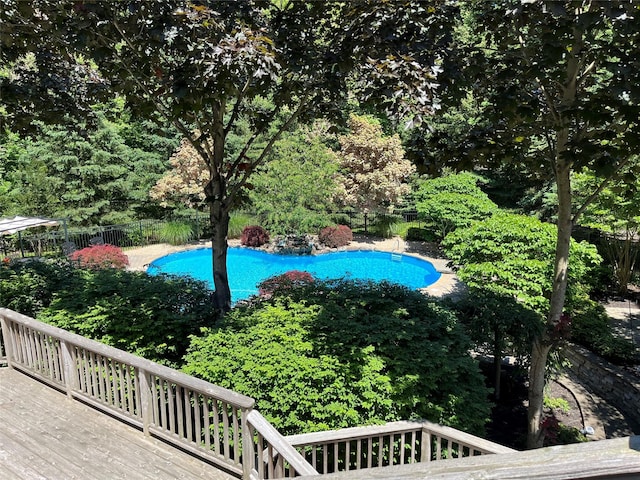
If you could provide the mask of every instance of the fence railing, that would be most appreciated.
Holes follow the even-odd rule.
[[[63,253],[65,242],[72,242],[75,248],[81,249],[97,243],[105,243],[123,248],[143,246],[162,242],[160,232],[162,225],[167,222],[159,220],[142,220],[132,223],[119,225],[99,226],[80,228],[69,228],[66,232],[62,230],[55,230],[42,233],[31,233],[23,232],[20,237],[0,237],[0,256],[19,257],[54,255]]]
[[[375,467],[406,464],[494,453],[506,453],[516,451],[454,429],[427,422],[397,422],[378,426],[354,428],[284,437],[255,409],[253,399],[117,349],[38,321],[5,308],[0,308],[0,355],[3,345],[7,366],[22,371],[67,394],[71,398],[80,400],[172,445],[208,460],[241,477],[252,480],[307,476]]]
[[[0,257],[8,257],[12,258],[54,255],[63,253],[65,242],[72,242],[75,248],[81,249],[97,243],[105,243],[125,248],[145,246],[164,242],[161,230],[168,220],[141,220],[124,224],[75,228],[71,226],[65,230],[49,230],[39,233],[28,231],[21,232],[21,235],[5,236],[0,236]],[[367,214],[362,212],[352,211],[335,212],[331,215],[334,221],[348,225],[353,230],[371,231],[374,226],[381,222],[413,222],[418,220],[417,211],[404,210],[392,215],[373,212]],[[194,237],[199,239],[205,231],[208,220],[205,215],[200,214],[189,218],[180,218],[175,221],[191,223]]]
[[[287,471],[308,475],[316,473],[273,427],[253,410],[253,399],[114,348],[46,324],[4,308],[0,308],[0,319],[8,366],[27,373],[74,398],[91,405],[142,430],[145,434],[156,436],[179,448],[206,459],[244,478],[278,478]]]
[[[454,458],[458,458],[488,454],[517,452],[512,449],[454,429],[426,421],[417,422],[402,421],[380,425],[345,429],[290,436],[285,438],[321,474],[355,470],[367,468],[409,464]]]

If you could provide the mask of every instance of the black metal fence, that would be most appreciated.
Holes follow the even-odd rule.
[[[178,218],[170,220],[143,220],[119,225],[59,228],[55,230],[48,228],[41,231],[27,230],[20,233],[7,236],[0,236],[0,256],[9,258],[55,256],[63,254],[67,245],[72,245],[74,249],[80,249],[97,244],[111,244],[125,249],[167,242],[163,235],[163,227],[170,221],[190,223],[193,233],[193,238],[198,239],[205,238],[208,233],[207,217],[200,214],[189,218]],[[353,231],[376,232],[372,227],[385,223],[412,222],[417,221],[417,211],[404,211],[394,215],[389,215],[378,213],[367,213],[352,211],[343,211],[332,215],[333,222],[348,225]]]
[[[63,253],[66,245],[72,245],[74,249],[80,249],[97,244],[111,244],[124,249],[134,247],[144,246],[163,242],[162,227],[168,222],[164,220],[142,220],[135,222],[118,225],[85,227],[51,230],[35,233],[24,231],[19,235],[15,235],[0,237],[0,254],[5,257],[14,258],[37,256],[55,256]],[[191,221],[197,239],[200,235],[200,219]]]
[[[418,222],[418,213],[414,210],[407,210],[392,214],[388,214],[376,212],[371,212],[367,213],[359,211],[343,211],[332,214],[332,217],[335,222],[349,226],[353,231],[360,231],[369,232],[373,226],[381,224]]]

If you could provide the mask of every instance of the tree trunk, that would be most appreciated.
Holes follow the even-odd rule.
[[[570,176],[571,164],[563,159],[562,150],[557,153],[559,159],[556,163],[556,181],[558,192],[558,215],[557,226],[558,230],[554,269],[554,276],[546,329],[540,337],[535,340],[532,348],[528,395],[529,397],[527,448],[538,448],[543,445],[544,437],[541,426],[545,380],[545,372],[548,355],[552,345],[550,334],[560,321],[566,297],[569,250],[572,229]],[[558,144],[566,147],[567,132],[558,132]]]
[[[227,254],[228,246],[227,239],[230,216],[230,208],[226,181],[223,172],[226,136],[223,119],[225,109],[224,104],[220,104],[214,111],[216,115],[212,123],[213,151],[208,163],[210,171],[210,180],[205,190],[210,209],[210,224],[212,229],[213,269],[213,276],[215,291],[215,305],[222,313],[231,310],[231,294],[228,280],[227,261]]]
[[[551,346],[544,343],[542,339],[538,338],[534,342],[532,349],[529,377],[528,400],[529,398],[528,417],[527,449],[539,448],[543,446],[544,438],[544,433],[541,428],[543,408],[546,363]]]
[[[500,400],[501,396],[501,377],[502,355],[502,338],[498,326],[494,330],[494,350],[493,354],[494,358],[494,367],[495,383],[494,396],[496,400]]]
[[[222,202],[214,201],[210,206],[210,222],[213,230],[212,235],[212,246],[213,278],[215,290],[214,296],[216,308],[223,312],[228,312],[231,308],[231,294],[228,281],[227,260],[227,254],[228,248],[227,237],[230,214],[223,206]]]

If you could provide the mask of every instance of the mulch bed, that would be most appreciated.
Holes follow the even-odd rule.
[[[502,386],[502,394],[500,400],[493,400],[495,404],[492,410],[490,420],[487,426],[485,436],[488,440],[519,450],[524,450],[526,447],[528,398],[526,377],[519,372],[513,367],[505,367],[503,371]],[[583,429],[583,420],[579,405],[569,390],[560,383],[552,380],[547,395],[552,398],[563,398],[570,406],[566,413],[557,409],[553,412],[558,421],[568,427],[573,427],[579,429]],[[482,365],[489,387],[493,388],[491,366]]]

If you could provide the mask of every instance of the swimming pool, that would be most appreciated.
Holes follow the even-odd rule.
[[[318,255],[287,255],[273,254],[246,248],[230,247],[227,260],[229,281],[233,301],[242,300],[258,293],[257,284],[269,277],[293,270],[300,270],[308,272],[318,279],[329,279],[342,278],[380,281],[385,280],[401,284],[413,289],[425,287],[434,283],[440,278],[440,274],[430,262],[411,256],[394,253],[362,250],[335,252]],[[167,255],[152,262],[147,271],[151,274],[161,274],[189,275],[194,278],[206,281],[212,289],[212,248],[202,248]]]

